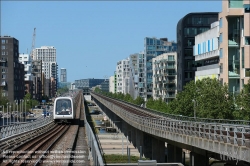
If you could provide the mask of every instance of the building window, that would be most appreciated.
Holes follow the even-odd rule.
[[[227,1],[229,2],[229,8],[242,8],[243,6],[243,0],[231,0]]]
[[[220,73],[223,73],[223,63],[220,63]]]
[[[221,44],[223,40],[223,36],[221,32],[219,38],[219,43]]]
[[[223,23],[223,19],[221,18],[220,17],[219,23],[219,27],[222,28]]]
[[[250,13],[250,4],[244,4],[245,13]]]
[[[223,58],[223,48],[220,48],[220,59]]]
[[[241,57],[242,61],[242,68],[244,68],[244,47],[242,47],[242,51],[241,55],[242,53],[242,59]]]
[[[6,75],[4,74],[2,74],[2,79],[5,79],[6,77]]]
[[[245,77],[250,77],[250,69],[245,69]]]
[[[248,36],[246,37],[245,38],[245,45],[250,45],[250,37]]]
[[[3,38],[1,41],[2,44],[5,44],[5,40]]]
[[[3,45],[2,44],[1,49],[5,49],[5,46]]]

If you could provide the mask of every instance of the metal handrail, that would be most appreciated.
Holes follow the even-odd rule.
[[[160,137],[165,138],[186,144],[217,153],[228,155],[236,158],[240,160],[250,162],[250,147],[245,143],[249,140],[249,136],[250,132],[250,125],[244,125],[225,123],[210,122],[206,122],[200,121],[200,122],[181,119],[172,119],[168,117],[158,116],[160,117],[153,118],[142,116],[137,115],[127,111],[123,108],[100,97],[94,94],[91,94],[93,97],[129,124],[134,127],[144,132]],[[237,156],[235,156],[235,149],[237,149]],[[224,151],[221,150],[224,149]]]

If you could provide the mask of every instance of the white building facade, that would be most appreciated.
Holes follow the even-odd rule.
[[[51,77],[55,77],[53,78],[57,79],[57,69],[54,68],[57,67],[56,58],[56,48],[53,46],[43,46],[40,48],[36,48],[33,56],[34,60],[42,60],[42,71],[44,74],[46,79],[50,79]]]
[[[129,76],[130,80],[129,78],[129,93],[133,99],[136,99],[138,96],[138,64],[139,66],[138,62],[138,58],[139,54],[132,54],[131,56],[130,54],[129,61],[129,65],[130,69]]]
[[[130,71],[129,62],[129,58],[122,60],[118,62],[117,63],[116,70],[117,80],[116,84],[117,82],[117,93],[120,93],[118,92],[125,94],[129,93],[129,81]]]
[[[24,64],[25,80],[26,81],[30,81],[34,80],[32,78],[32,60],[29,54],[19,54],[19,62],[23,64]]]
[[[166,102],[168,102],[172,101],[176,97],[177,91],[177,78],[176,74],[177,70],[177,52],[168,52],[170,53],[165,53],[158,56],[152,59],[153,68],[153,99],[157,99],[161,98],[162,99]]]
[[[109,79],[109,92],[114,93],[115,93],[115,81],[114,76],[111,76]]]
[[[219,61],[220,54],[219,45],[219,21],[218,21],[211,24],[211,29],[196,36],[195,37],[195,43],[193,51],[193,55],[195,56],[195,60],[198,67],[197,66],[197,70],[195,73],[195,81],[200,80],[206,77],[219,79],[220,70]]]

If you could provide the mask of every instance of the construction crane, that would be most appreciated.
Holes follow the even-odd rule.
[[[35,42],[36,32],[36,28],[34,28],[33,36],[32,41],[32,45],[30,53],[30,58],[31,56],[32,60],[36,60],[34,58],[33,51],[35,48]]]

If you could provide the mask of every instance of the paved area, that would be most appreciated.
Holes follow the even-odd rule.
[[[101,149],[104,154],[120,154],[127,155],[127,144],[129,149],[130,147],[130,155],[133,156],[140,156],[140,154],[138,150],[133,146],[133,144],[128,141],[127,143],[127,139],[123,133],[116,134],[112,133],[105,133],[101,134],[98,134],[97,136],[99,143],[100,144],[102,149]]]

